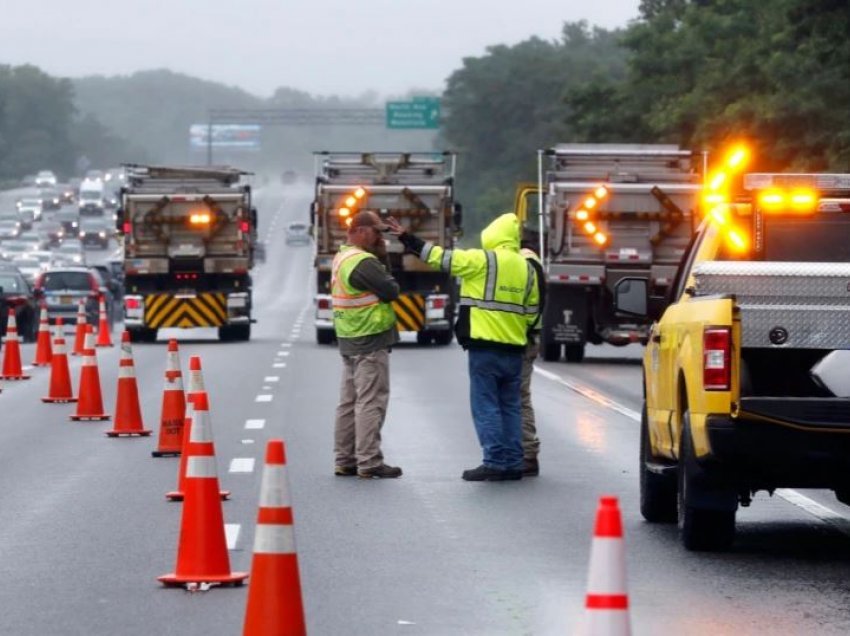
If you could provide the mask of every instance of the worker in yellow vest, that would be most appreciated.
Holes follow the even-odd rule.
[[[481,232],[482,249],[445,249],[414,236],[395,219],[386,220],[391,232],[397,236],[408,251],[418,256],[431,267],[461,278],[459,314],[455,330],[459,343],[468,350],[471,406],[476,432],[482,448],[483,462],[476,468],[463,471],[462,479],[469,481],[499,481],[522,479],[524,470],[521,424],[521,376],[528,331],[538,316],[538,291],[534,267],[519,253],[520,243],[519,221],[515,214],[509,213],[498,217]]]
[[[392,346],[398,342],[395,313],[390,303],[399,296],[399,285],[386,269],[381,261],[386,255],[386,247],[382,232],[386,229],[375,212],[362,211],[353,216],[347,234],[347,243],[341,247],[333,262],[331,279],[334,328],[343,362],[343,369],[339,404],[336,411],[335,432],[335,475],[340,476],[358,476],[362,478],[396,478],[402,476],[402,469],[384,464],[380,443],[389,399],[389,354]]]

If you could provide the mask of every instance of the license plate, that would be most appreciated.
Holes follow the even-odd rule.
[[[73,304],[73,298],[70,296],[61,296],[60,299],[60,304],[65,305],[69,305]]]

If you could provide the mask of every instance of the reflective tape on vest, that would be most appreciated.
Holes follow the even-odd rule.
[[[216,461],[214,456],[191,456],[187,458],[186,475],[187,478],[217,478],[217,470]]]
[[[332,303],[335,308],[357,308],[370,306],[378,304],[381,300],[374,294],[368,293],[351,296],[335,294],[332,297]]]
[[[263,471],[261,485],[259,507],[279,508],[291,506],[291,499],[287,479],[287,473],[285,465],[266,465]]]
[[[480,309],[492,311],[498,311],[522,315],[529,313],[536,313],[536,310],[527,312],[525,306],[508,303],[463,297],[458,303],[462,306],[474,307]]]
[[[296,554],[295,541],[293,528],[291,525],[269,524],[257,524],[256,529],[253,554]]]

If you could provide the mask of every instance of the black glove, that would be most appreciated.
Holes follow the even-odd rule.
[[[405,232],[398,236],[398,239],[406,249],[406,251],[414,254],[418,256],[420,255],[425,244],[425,241],[414,235],[407,232]]]

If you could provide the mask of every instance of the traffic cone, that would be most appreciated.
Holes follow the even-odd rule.
[[[191,356],[189,364],[189,385],[186,400],[186,415],[184,421],[180,459],[178,470],[178,482],[177,489],[166,493],[166,498],[172,501],[180,501],[184,500],[187,457],[185,450],[189,440],[193,417],[193,410],[194,399],[205,391],[200,356]],[[224,500],[228,499],[231,491],[220,490],[220,498]]]
[[[30,379],[31,376],[23,374],[21,358],[20,343],[18,339],[16,320],[14,309],[9,309],[5,342],[2,373],[0,379],[13,381]]]
[[[293,527],[293,517],[286,466],[285,447],[283,440],[270,440],[267,445],[265,465],[263,470],[251,569],[251,583],[249,587],[243,636],[293,636],[306,635],[305,621]]]
[[[107,315],[104,296],[100,294],[99,301],[99,315],[98,334],[96,344],[97,347],[112,347],[114,346],[111,340],[110,326]]]
[[[83,355],[85,344],[85,337],[87,322],[85,307],[85,300],[79,300],[75,332],[75,338],[72,356]]]
[[[52,356],[52,350],[48,314],[46,306],[42,301],[41,306],[37,342],[33,366],[47,366],[51,364]]]
[[[168,346],[167,361],[165,374],[160,423],[160,429],[157,449],[151,452],[153,457],[172,456],[178,456],[181,452],[185,414],[185,398],[183,387],[178,345],[176,340],[170,339]]]
[[[628,608],[629,604],[626,583],[625,560],[625,551],[621,515],[616,497],[605,496],[600,498],[596,519],[590,561],[584,620],[577,633],[582,636],[629,636],[631,632]]]
[[[77,398],[73,397],[69,367],[63,330],[63,321],[61,317],[56,320],[50,378],[49,395],[41,399],[45,403],[65,403],[76,402]]]
[[[142,418],[129,333],[125,330],[122,335],[115,413],[115,424],[113,430],[107,431],[106,435],[110,437],[127,436],[149,436],[152,431],[143,428]]]
[[[104,412],[98,366],[97,362],[92,325],[86,325],[86,333],[84,343],[83,359],[80,374],[77,408],[76,413],[70,416],[70,420],[79,421],[83,420],[92,421],[110,420],[110,416]]]
[[[212,431],[209,413],[209,405],[206,393],[200,393],[193,401],[189,410],[193,413],[193,422],[186,451],[188,457],[187,464],[185,499],[182,514],[175,572],[158,577],[159,581],[169,586],[197,583],[241,584],[249,575],[245,572],[231,572],[225,534],[222,508],[220,499]]]

